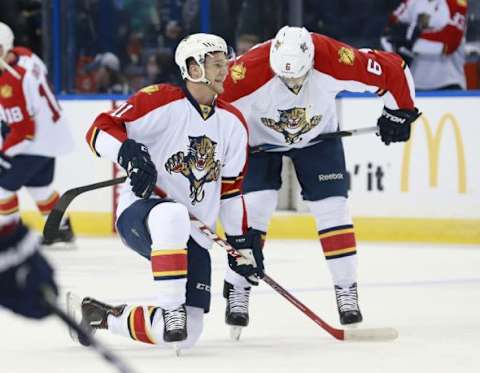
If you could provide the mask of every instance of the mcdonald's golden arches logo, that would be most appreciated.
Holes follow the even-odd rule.
[[[439,163],[440,147],[443,131],[448,122],[453,128],[456,147],[458,182],[458,193],[466,193],[466,178],[465,152],[459,123],[452,113],[445,113],[440,119],[437,130],[433,130],[426,116],[422,115],[415,123],[412,127],[411,139],[405,143],[401,169],[401,185],[400,190],[406,193],[409,189],[411,155],[412,141],[414,137],[414,133],[422,123],[425,131],[428,149],[429,165],[429,183],[430,187],[434,188],[438,186],[438,177]]]

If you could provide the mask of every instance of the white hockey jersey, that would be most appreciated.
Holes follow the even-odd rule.
[[[404,0],[393,13],[389,21],[391,23],[402,22],[410,25],[412,30],[416,24],[420,14],[426,15],[428,20],[428,26],[414,43],[412,50],[416,55],[411,64],[411,69],[417,89],[427,90],[440,88],[452,85],[457,85],[463,88],[466,87],[464,68],[465,61],[464,38],[466,26],[467,0]],[[382,44],[385,49],[391,48],[384,40]]]
[[[28,48],[16,47],[11,50],[17,57],[16,63],[11,65],[21,78],[19,79],[6,70],[0,75],[0,118],[9,125],[2,138],[1,151],[10,156],[21,154],[37,155],[54,157],[69,152],[73,149],[73,138],[65,120],[60,107],[48,84],[47,77],[47,69],[39,57],[32,53]]]
[[[299,92],[292,92],[271,70],[269,60],[271,40],[252,49],[230,64],[229,75],[225,83],[225,92],[221,97],[235,105],[246,118],[250,133],[249,142],[252,147],[262,144],[271,144],[277,146],[277,151],[308,146],[309,141],[321,133],[337,131],[338,125],[335,101],[336,95],[343,90],[357,92],[374,92],[382,97],[386,106],[392,109],[413,109],[415,92],[412,78],[403,60],[397,54],[368,50],[358,50],[325,36],[311,33],[315,49],[314,66]]]
[[[248,134],[244,118],[237,109],[222,100],[217,100],[213,107],[200,105],[192,98],[186,89],[167,84],[146,87],[133,96],[123,105],[116,109],[98,116],[87,134],[87,140],[94,152],[99,156],[106,157],[116,162],[121,145],[128,137],[146,146],[158,172],[157,185],[169,197],[186,206],[191,213],[213,230],[219,214],[226,232],[232,235],[239,235],[246,232],[247,222],[241,191],[247,155]],[[120,193],[117,211],[117,217],[138,198],[132,193],[130,185],[125,184]],[[211,242],[201,233],[194,228],[191,235],[202,247],[210,248]]]

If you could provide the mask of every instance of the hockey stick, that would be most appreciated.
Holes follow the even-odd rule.
[[[392,340],[398,337],[398,332],[392,328],[350,329],[347,330],[334,328],[323,320],[311,310],[281,286],[269,276],[266,273],[262,279],[274,290],[281,295],[321,327],[328,333],[338,340],[367,341],[381,341]],[[206,225],[190,213],[190,219],[194,226],[213,241],[225,249],[229,255],[237,258],[241,256],[238,251],[214,232]],[[62,216],[69,204],[75,196],[86,191],[95,189],[93,185],[101,185],[101,187],[118,184],[126,180],[123,178],[118,178],[103,182],[73,189],[66,192],[66,194],[74,190],[81,190],[83,191],[68,199],[68,203],[62,204],[63,210],[58,209],[59,218],[55,218],[56,226],[51,221],[51,228],[54,233],[58,231],[59,226]],[[156,186],[155,193],[161,197],[166,197],[166,193]]]
[[[71,189],[65,192],[49,214],[43,229],[43,235],[46,240],[52,240],[58,233],[61,221],[66,210],[72,201],[79,195],[86,192],[123,183],[127,178],[126,176],[117,178],[84,186]]]
[[[339,340],[354,341],[384,341],[393,340],[398,337],[398,331],[393,328],[376,328],[354,329],[338,329],[333,327],[327,323],[276,282],[269,276],[265,275],[263,280],[276,291],[326,331],[335,338]]]
[[[306,145],[313,145],[323,140],[328,139],[335,138],[346,137],[374,132],[380,129],[376,126],[372,127],[368,127],[348,130],[335,131],[337,132],[322,133],[310,140]],[[290,149],[285,145],[265,144],[261,144],[250,148],[250,153],[256,153],[260,152],[285,148],[286,151]]]
[[[323,320],[310,309],[269,276],[264,273],[263,279],[268,285],[321,327],[328,333],[338,340],[357,341],[384,341],[396,339],[398,336],[398,331],[393,328],[379,328],[357,329],[338,329],[331,326]],[[237,258],[241,256],[239,252],[226,241],[221,238],[206,225],[193,215],[189,214],[192,224],[209,238],[227,251],[227,254]],[[161,197],[166,197],[166,193],[156,186],[155,193]]]
[[[131,369],[119,357],[105,347],[95,338],[87,332],[59,307],[53,299],[46,288],[43,293],[44,295],[43,299],[46,305],[51,311],[54,314],[63,321],[66,325],[72,329],[94,349],[98,353],[108,362],[116,367],[119,373],[136,373]]]

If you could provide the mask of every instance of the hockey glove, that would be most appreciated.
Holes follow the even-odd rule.
[[[387,145],[393,142],[404,142],[410,139],[411,125],[421,114],[416,107],[414,110],[404,109],[393,110],[385,107],[384,108],[381,115],[377,122],[379,129],[381,140]]]
[[[12,159],[8,156],[6,155],[2,152],[0,152],[0,176],[4,174],[10,170],[12,166]]]
[[[228,255],[228,262],[231,269],[240,275],[246,278],[249,283],[255,286],[259,284],[259,280],[263,277],[263,269],[264,271],[261,232],[250,227],[246,235],[232,236],[227,235],[227,242],[236,249],[242,256],[238,258]]]
[[[124,142],[121,147],[118,154],[118,162],[126,171],[129,178],[133,193],[138,197],[147,199],[149,198],[156,184],[157,178],[157,173],[156,168],[150,157],[147,148],[142,144],[138,143],[130,139]]]
[[[2,139],[6,140],[5,139],[11,131],[10,127],[9,127],[8,123],[2,120],[0,120],[0,134],[2,138]]]
[[[44,294],[47,292],[55,297],[58,295],[58,289],[54,279],[54,272],[52,268],[43,256],[38,252],[39,244],[39,240],[34,233],[30,232],[27,227],[23,225],[19,225],[14,232],[6,236],[0,237],[0,304],[14,312],[29,318],[39,319],[48,316],[51,312],[44,300]]]
[[[400,55],[405,61],[409,65],[415,56],[412,50],[414,44],[420,35],[421,33],[421,29],[419,26],[415,26],[412,33],[409,33],[408,31],[411,25],[399,22],[389,26],[385,29],[383,37],[385,37],[387,41],[392,47],[393,51]],[[409,38],[406,34],[410,34]]]

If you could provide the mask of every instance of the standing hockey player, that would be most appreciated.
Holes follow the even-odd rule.
[[[357,254],[355,234],[347,202],[347,179],[342,141],[338,139],[309,142],[317,135],[338,130],[335,97],[340,91],[375,92],[383,99],[385,105],[378,121],[380,138],[386,144],[409,140],[411,123],[420,115],[414,106],[414,85],[409,71],[404,61],[397,54],[367,50],[358,50],[325,36],[308,32],[305,28],[284,26],[274,39],[259,45],[232,62],[222,98],[234,104],[245,116],[250,132],[249,143],[252,148],[261,144],[271,144],[277,147],[275,151],[251,153],[244,183],[244,191],[250,223],[254,229],[266,234],[268,222],[276,208],[278,192],[281,186],[282,156],[290,157],[302,189],[302,195],[315,218],[319,239],[332,276],[341,325],[362,322],[357,293]],[[251,287],[242,277],[227,269],[224,291],[227,303],[226,324],[245,327],[249,322],[248,306]],[[236,310],[235,318],[230,315],[232,307]],[[333,178],[323,176],[341,175]]]
[[[409,60],[409,64],[417,89],[426,90],[449,89],[465,89],[466,85],[464,69],[465,59],[465,36],[467,9],[467,0],[404,0],[390,16],[388,25],[381,39],[384,50],[397,52]]]
[[[154,85],[142,89],[116,110],[99,115],[88,132],[87,140],[96,155],[108,158],[125,168],[131,184],[125,184],[120,194],[117,212],[117,231],[128,246],[149,261],[157,299],[153,305],[132,305],[110,306],[87,297],[81,303],[83,323],[95,329],[105,329],[141,342],[159,344],[174,342],[178,348],[192,347],[202,333],[203,315],[209,311],[211,266],[208,250],[212,243],[199,231],[191,226],[189,212],[213,229],[218,215],[227,233],[227,239],[243,256],[237,260],[229,258],[230,268],[248,283],[257,284],[263,268],[259,232],[248,228],[243,198],[241,193],[247,155],[248,135],[245,120],[239,111],[216,96],[223,92],[223,83],[228,72],[227,46],[223,38],[208,34],[194,34],[183,39],[176,49],[175,60],[185,81],[185,88],[167,84]],[[159,198],[161,188],[169,198]]]
[[[59,199],[59,194],[53,189],[52,182],[54,177],[55,157],[71,151],[73,144],[72,138],[59,106],[49,87],[47,79],[47,70],[41,59],[25,47],[13,47],[14,36],[10,28],[4,23],[0,23],[0,114],[1,126],[0,169],[0,227],[20,221],[17,191],[24,186],[36,202],[38,209],[46,217]],[[62,222],[58,237],[42,244],[48,246],[59,243],[63,246],[72,247],[74,238],[68,218]]]

